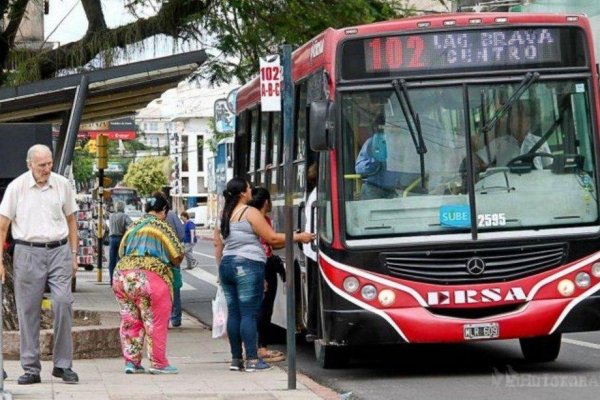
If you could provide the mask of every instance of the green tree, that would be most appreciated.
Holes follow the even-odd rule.
[[[302,44],[329,26],[336,28],[400,17],[415,13],[414,7],[407,6],[407,0],[201,0],[129,0],[125,2],[129,12],[137,18],[134,22],[113,28],[108,28],[100,0],[81,0],[87,20],[87,31],[80,40],[42,51],[15,48],[15,38],[29,2],[39,2],[43,0],[0,0],[0,12],[8,18],[0,37],[0,83],[7,82],[14,84],[52,77],[62,70],[87,68],[87,64],[93,60],[104,65],[111,65],[121,54],[144,48],[143,40],[160,35],[166,35],[190,43],[201,43],[208,51],[210,57],[204,68],[203,75],[213,82],[229,81],[234,77],[244,82],[258,70],[259,57],[275,51],[278,45],[285,42],[294,45]],[[146,18],[139,16],[150,8],[156,10],[155,16]],[[59,6],[58,2],[51,2],[51,7]],[[446,4],[448,0],[436,0]]]
[[[155,191],[161,190],[163,186],[167,185],[167,179],[166,170],[168,172],[170,160],[165,157],[146,157],[135,162],[130,163],[127,172],[124,177],[124,181],[126,185],[137,189],[141,196],[148,196]]]
[[[73,173],[75,181],[80,185],[87,187],[90,181],[94,175],[93,168],[94,160],[93,156],[86,151],[80,148],[76,148],[74,152],[73,161]]]
[[[211,10],[212,14],[202,22],[204,30],[213,34],[206,45],[212,56],[203,68],[203,76],[216,83],[223,81],[230,82],[235,76],[242,84],[255,75],[259,67],[259,58],[278,50],[278,46],[284,42],[296,46],[302,44],[329,27],[337,28],[389,19],[405,15],[400,9],[402,1],[356,0],[309,0],[275,1],[271,0],[233,1],[224,0],[216,1]]]

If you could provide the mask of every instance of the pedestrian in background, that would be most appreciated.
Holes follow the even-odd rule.
[[[13,262],[14,272],[14,285],[20,334],[20,361],[25,374],[18,378],[18,385],[41,383],[40,343],[39,345],[41,303],[46,285],[50,288],[54,318],[53,376],[60,378],[66,383],[78,383],[79,377],[72,369],[73,348],[72,339],[72,302],[71,282],[78,268],[76,255],[79,243],[76,216],[78,209],[72,187],[65,177],[52,172],[53,161],[52,152],[47,146],[38,144],[28,150],[26,160],[29,170],[11,182],[6,189],[0,208],[0,244],[5,242],[9,225],[15,245]],[[3,283],[5,276],[2,249],[0,247],[0,277]]]
[[[115,267],[117,262],[119,261],[119,257],[118,252],[121,240],[127,228],[132,222],[131,218],[124,213],[125,205],[124,201],[118,201],[116,204],[115,211],[110,215],[109,222],[109,282],[111,286]]]
[[[169,208],[168,201],[162,192],[155,192],[145,205],[146,215],[131,226],[124,235],[119,251],[121,257],[116,267],[113,285],[113,290],[121,308],[121,318],[120,335],[123,355],[125,360],[125,373],[129,374],[146,372],[141,364],[145,338],[151,365],[149,372],[155,374],[175,374],[179,371],[169,363],[166,356],[167,335],[172,303],[172,287],[174,267],[180,264],[183,258],[184,248],[172,228],[165,221]]]
[[[228,311],[227,330],[232,356],[230,370],[238,371],[244,369],[249,372],[267,370],[273,367],[262,360],[257,353],[257,317],[261,306],[263,295],[266,255],[259,241],[259,237],[272,246],[281,246],[285,244],[285,234],[275,232],[265,219],[261,212],[247,204],[252,197],[251,186],[245,179],[237,177],[229,180],[223,193],[225,201],[220,223],[214,233],[215,255],[219,270],[219,277],[227,302]],[[313,235],[306,232],[300,232],[293,235],[293,241],[306,243],[313,239]],[[245,365],[242,356],[242,343],[246,352],[246,360]]]
[[[195,229],[196,229],[194,222],[190,220],[189,214],[185,210],[180,215],[184,225],[184,237],[183,241],[185,249],[186,269],[190,270],[196,267],[196,261],[193,255],[193,250],[194,246],[197,241]]]
[[[279,256],[273,254],[273,248],[282,248],[283,246],[274,247],[270,245],[261,237],[260,242],[267,257],[265,268],[265,283],[264,294],[258,318],[258,356],[268,363],[281,361],[285,360],[285,355],[280,351],[267,349],[271,324],[271,319],[278,285],[277,274],[281,274],[283,282],[285,279],[285,272],[282,261]],[[252,198],[247,204],[259,210],[263,215],[268,224],[272,227],[272,223],[268,213],[272,211],[272,206],[270,194],[268,190],[262,187],[257,187],[252,190]]]
[[[181,326],[182,314],[180,291],[183,283],[180,265],[178,265],[173,268],[173,302],[170,320],[171,326],[176,327]],[[185,229],[183,224],[177,215],[177,213],[172,210],[170,208],[167,214],[166,221],[174,231],[179,241],[183,243],[185,235]]]

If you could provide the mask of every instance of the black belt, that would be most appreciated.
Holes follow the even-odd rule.
[[[37,247],[42,248],[51,249],[65,245],[67,242],[67,238],[65,238],[61,240],[48,242],[44,243],[36,242],[32,242],[15,239],[14,242],[17,244],[33,247]]]

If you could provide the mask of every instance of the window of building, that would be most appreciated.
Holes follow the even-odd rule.
[[[203,159],[204,153],[204,136],[198,136],[197,139],[197,155],[198,167],[198,171],[204,171]]]
[[[189,156],[188,152],[189,146],[188,139],[189,141],[189,136],[185,135],[181,135],[181,149],[182,171],[184,172],[188,172],[189,170]]]

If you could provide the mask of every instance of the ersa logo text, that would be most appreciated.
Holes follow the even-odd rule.
[[[450,291],[447,290],[443,291],[427,292],[427,302],[429,306],[448,305],[461,305],[465,304],[494,303],[520,301],[526,301],[526,296],[522,287],[512,287],[507,289],[495,288],[487,288],[480,290],[471,289]]]

